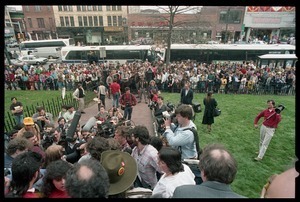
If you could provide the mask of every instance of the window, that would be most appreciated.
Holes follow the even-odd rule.
[[[81,11],[81,6],[77,6],[77,11]]]
[[[67,6],[69,7],[69,11],[73,11],[73,6]]]
[[[38,26],[40,28],[45,28],[44,19],[42,18],[37,18]]]
[[[36,12],[40,12],[41,10],[41,6],[35,6],[35,10]]]
[[[117,17],[115,16],[113,16],[113,26],[117,26]]]
[[[87,10],[90,11],[92,11],[92,6],[87,6]]]
[[[25,6],[25,10],[28,11],[30,11],[30,7],[29,6]]]
[[[32,19],[30,18],[28,18],[28,23],[30,28],[34,27],[33,26],[32,23]]]
[[[93,11],[97,11],[97,6],[93,6]]]
[[[94,26],[98,26],[98,17],[96,16],[92,17],[94,18]]]
[[[112,11],[116,11],[116,6],[112,6]]]
[[[65,26],[69,27],[70,25],[69,21],[69,17],[67,16],[65,16]]]
[[[226,10],[228,11],[224,10],[226,11],[221,11],[220,13],[220,17],[219,22],[222,23],[233,24],[237,24],[241,23],[242,13],[242,11],[236,10]]]
[[[107,18],[108,26],[112,26],[112,21],[111,16],[107,16]]]
[[[106,11],[111,11],[111,10],[110,6],[106,6]]]
[[[51,11],[51,6],[47,6],[47,11]]]
[[[118,16],[118,26],[122,26],[123,25],[123,21],[122,16]],[[124,24],[126,24],[125,20],[124,19]]]
[[[79,26],[83,26],[83,24],[82,17],[80,16],[78,16],[78,20]]]
[[[72,16],[70,16],[70,22],[72,27],[76,26],[75,25],[74,21],[74,17]]]
[[[83,22],[84,26],[88,26],[87,16],[83,16]]]
[[[86,6],[82,6],[82,11],[86,11]]]
[[[63,17],[60,17],[60,23],[61,27],[64,27],[65,26],[64,19]]]
[[[122,6],[117,6],[117,10],[120,11],[122,10]]]
[[[103,16],[99,16],[99,26],[104,26],[103,21]]]
[[[63,6],[63,10],[66,11],[68,11],[68,6]]]
[[[89,24],[90,27],[94,26],[93,25],[93,20],[92,16],[88,16]]]
[[[62,6],[58,6],[58,11],[62,11]]]
[[[102,6],[98,6],[98,11],[102,11]]]

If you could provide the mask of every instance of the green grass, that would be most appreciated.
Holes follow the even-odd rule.
[[[24,91],[20,90],[16,90],[10,91],[6,90],[5,93],[4,103],[5,119],[7,118],[7,112],[11,112],[9,108],[11,104],[11,97],[15,97],[22,103],[24,107],[26,106],[31,107],[32,105],[35,106],[42,105],[42,102],[47,103],[48,99],[51,103],[53,100],[57,102],[57,98],[61,99],[61,91],[52,91],[54,90],[48,91],[27,91],[29,90]],[[85,100],[85,104],[87,107],[92,100],[96,96],[94,92],[86,91],[85,92],[86,95]],[[69,95],[70,94],[74,92],[72,91],[68,91],[65,93]]]
[[[215,118],[215,122],[212,126],[212,131],[210,134],[206,132],[206,125],[201,125],[203,112],[196,114],[195,124],[197,125],[201,148],[210,143],[222,143],[232,152],[238,163],[238,172],[236,178],[232,184],[232,189],[236,192],[250,198],[259,198],[262,187],[266,182],[269,176],[276,173],[280,173],[287,169],[291,165],[295,158],[295,96],[259,95],[238,95],[214,94],[215,97],[222,112],[220,116]],[[266,101],[269,99],[274,99],[277,105],[282,104],[286,107],[282,112],[282,121],[280,122],[263,160],[259,162],[254,161],[255,153],[258,149],[259,137],[259,128],[254,130],[254,118],[259,112],[267,107]],[[30,105],[53,98],[60,97],[60,91],[5,91],[5,115],[11,103],[10,98],[14,96],[25,105]],[[162,93],[166,104],[169,101],[174,104],[178,104],[179,97],[179,93]],[[203,99],[206,95],[198,93],[194,95],[194,103],[199,102],[203,108]],[[86,105],[95,97],[95,93],[87,92]],[[261,124],[262,120],[258,122]]]
[[[291,96],[261,95],[245,95],[213,94],[218,103],[218,107],[222,110],[221,116],[215,118],[215,122],[212,126],[212,132],[207,134],[207,126],[202,124],[203,112],[197,113],[195,121],[198,130],[200,145],[202,148],[211,143],[220,143],[226,146],[236,159],[238,163],[238,172],[236,178],[232,184],[232,189],[238,193],[251,198],[259,198],[262,187],[266,183],[269,176],[276,173],[281,173],[294,163],[295,155],[295,97]],[[259,162],[252,160],[257,156],[254,152],[258,151],[259,137],[259,128],[254,129],[254,119],[259,112],[267,107],[266,103],[268,99],[275,99],[276,105],[283,104],[286,108],[281,112],[282,120],[278,126],[265,155],[263,160]],[[173,94],[163,93],[164,100],[165,104],[169,101],[174,104],[178,104],[179,94]],[[199,102],[204,110],[203,99],[206,95],[197,93],[194,97],[194,103]],[[260,119],[259,124],[262,124],[262,119]]]

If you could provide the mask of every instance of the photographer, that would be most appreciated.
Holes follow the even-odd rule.
[[[259,151],[257,152],[258,156],[254,158],[257,162],[258,161],[262,160],[263,156],[264,156],[270,142],[274,134],[279,122],[281,121],[281,117],[280,113],[284,108],[281,104],[281,108],[275,108],[275,101],[273,100],[268,100],[267,102],[268,108],[262,111],[255,117],[254,122],[254,127],[258,129],[258,124],[257,124],[260,118],[264,117],[264,120],[260,128],[260,134]]]
[[[136,97],[130,92],[130,88],[129,87],[125,87],[125,92],[120,98],[120,103],[122,107],[124,110],[124,119],[131,120],[131,118],[133,110],[133,105],[134,107],[137,103]]]
[[[162,136],[166,138],[168,145],[177,149],[181,152],[181,157],[182,161],[189,160],[197,160],[198,156],[193,132],[187,128],[192,128],[197,129],[196,126],[191,119],[192,119],[193,115],[193,108],[189,105],[183,104],[179,106],[179,107],[175,109],[175,113],[178,125],[171,123],[171,118],[167,118],[165,121],[165,125],[166,129]],[[196,184],[200,184],[202,181],[199,168],[193,164],[193,165],[188,164],[191,169],[195,175]]]
[[[162,96],[158,96],[157,102],[150,106],[150,109],[154,109],[154,116],[156,120],[157,125],[158,133],[162,133],[164,130],[162,126],[164,123],[163,111],[164,112],[169,112],[170,110],[163,102],[164,98]]]
[[[43,131],[45,127],[53,127],[54,125],[53,115],[50,113],[45,111],[44,107],[40,106],[36,107],[36,109],[37,112],[34,114],[32,116],[33,121],[39,126],[41,132]]]

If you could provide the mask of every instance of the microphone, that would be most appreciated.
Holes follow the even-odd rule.
[[[71,123],[71,124],[67,131],[66,137],[66,141],[71,142],[72,142],[74,138],[73,137],[77,127],[79,121],[81,117],[81,111],[76,111]]]

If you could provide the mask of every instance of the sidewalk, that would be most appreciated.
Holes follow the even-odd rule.
[[[152,118],[150,109],[149,109],[148,105],[143,102],[144,103],[137,103],[137,105],[133,107],[133,111],[131,120],[135,126],[139,125],[143,125],[147,127],[149,132],[150,136],[154,136],[154,130]],[[83,110],[87,113],[81,115],[79,122],[81,126],[85,124],[91,117],[96,115],[98,111],[98,104],[95,102],[93,105],[91,102],[90,106],[87,107]],[[112,99],[108,99],[107,97],[105,101],[106,105],[106,110],[107,110],[112,107]]]

